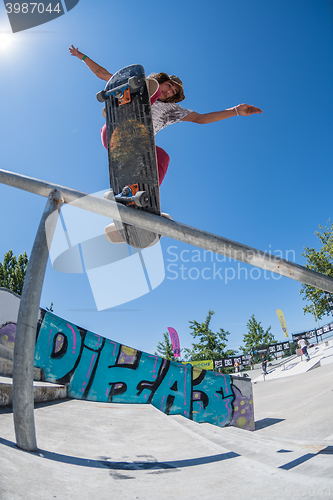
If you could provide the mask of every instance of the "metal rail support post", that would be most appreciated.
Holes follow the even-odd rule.
[[[13,377],[13,413],[17,447],[30,452],[37,451],[37,445],[34,420],[34,402],[33,379],[36,332],[39,310],[41,292],[48,258],[48,244],[52,239],[61,206],[64,201],[58,189],[53,189],[50,194],[38,228],[28,265],[21,297],[15,339]],[[58,214],[49,218],[46,231],[46,221],[51,214]]]

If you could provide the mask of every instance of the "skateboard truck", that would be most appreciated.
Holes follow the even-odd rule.
[[[114,199],[118,202],[127,205],[132,206],[130,205],[135,205],[142,208],[147,208],[149,204],[149,197],[146,191],[139,191],[139,184],[131,184],[133,185],[128,185],[123,188],[121,193],[115,195]]]
[[[126,102],[130,102],[130,90],[134,91],[140,88],[143,80],[135,76],[129,78],[127,83],[124,84],[107,91],[103,90],[97,93],[96,96],[97,100],[102,103],[106,101],[111,95],[115,96],[120,102],[120,104],[125,104]]]

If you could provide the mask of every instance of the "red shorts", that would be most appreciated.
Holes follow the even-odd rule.
[[[166,151],[156,145],[156,154],[158,169],[159,185],[161,185],[165,176],[170,162],[170,158]],[[107,149],[107,138],[106,125],[105,123],[101,130],[101,138],[103,146]],[[151,99],[151,104],[153,104],[159,97],[161,93],[160,88],[157,92]]]

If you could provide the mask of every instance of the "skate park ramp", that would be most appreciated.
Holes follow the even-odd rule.
[[[52,402],[35,404],[35,418],[38,453],[23,452],[16,447],[12,411],[10,407],[0,408],[0,500],[31,499],[138,499],[142,500],[201,499],[218,500],[238,496],[255,500],[265,497],[278,500],[293,499],[333,498],[333,377],[333,362],[322,366],[317,363],[318,367],[289,377],[249,381],[254,401],[254,431],[250,432],[240,427],[215,425],[211,423],[192,420],[181,414],[167,414],[152,404],[135,404],[69,398]],[[52,358],[55,367],[60,358],[65,361],[67,352],[77,368],[81,365],[73,353],[74,337],[68,333],[66,353],[63,348],[67,341],[48,331],[45,339],[41,331],[43,322],[39,323],[39,336],[56,356]],[[90,354],[89,364],[83,364],[85,377],[93,371],[92,358],[96,354],[97,337],[81,336],[80,328],[76,337],[76,349],[80,345],[81,359]],[[240,398],[235,404],[234,412],[239,412],[244,404]],[[87,391],[87,385],[80,380],[77,391]]]
[[[255,373],[248,372],[253,382],[257,382],[265,380],[270,380],[287,377],[304,373],[314,369],[318,367],[333,363],[333,339],[329,339],[307,349],[311,360],[307,361],[304,355],[300,356],[294,355],[277,362],[269,363],[267,370],[267,375],[264,376],[261,369],[255,371]]]
[[[65,400],[61,402],[36,405],[35,418],[39,453],[25,453],[16,448],[11,408],[0,409],[1,432],[0,443],[0,488],[2,500],[23,499],[115,499],[166,500],[175,499],[190,500],[204,497],[211,500],[226,499],[236,495],[255,500],[265,497],[278,500],[295,499],[331,498],[333,493],[332,464],[333,443],[332,414],[332,389],[333,363],[293,377],[259,382],[253,386],[255,405],[255,432],[250,432],[234,427],[221,428],[207,423],[198,423],[177,415],[168,416],[151,405],[112,404],[80,400]]]

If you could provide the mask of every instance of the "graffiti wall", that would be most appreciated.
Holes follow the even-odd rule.
[[[221,427],[231,425],[254,431],[254,418],[252,394],[252,386],[250,380],[234,377],[171,361],[143,352],[102,337],[79,327],[47,311],[40,309],[35,354],[35,366],[43,368],[46,381],[67,384],[69,397],[94,401],[117,403],[134,403],[151,404],[168,415],[179,414],[198,422],[208,422]]]

